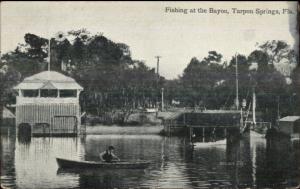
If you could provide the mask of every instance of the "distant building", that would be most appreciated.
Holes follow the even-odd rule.
[[[67,134],[74,135],[78,133],[80,129],[80,118],[81,114],[79,102],[79,97],[80,93],[83,89],[74,79],[54,71],[44,71],[26,78],[14,88],[18,93],[16,100],[16,125],[18,129],[23,126],[30,126],[32,135],[63,135]]]
[[[15,121],[15,116],[10,110],[5,107],[3,107],[2,115],[1,126],[13,126]]]
[[[286,116],[288,117],[284,117],[279,120],[279,131],[285,134],[293,137],[294,136],[299,137],[300,135],[300,116]]]

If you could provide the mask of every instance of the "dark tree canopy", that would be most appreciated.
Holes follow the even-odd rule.
[[[247,56],[240,54],[232,56],[228,63],[223,60],[223,55],[213,50],[209,51],[206,57],[201,60],[195,57],[188,63],[181,76],[172,80],[167,80],[163,77],[156,74],[155,69],[147,66],[145,62],[132,59],[130,48],[127,44],[114,42],[100,33],[94,35],[85,29],[68,31],[65,35],[61,31],[50,39],[51,46],[50,69],[71,76],[85,88],[79,99],[83,110],[90,114],[100,115],[119,110],[124,116],[136,108],[155,107],[160,101],[160,91],[163,86],[166,106],[172,106],[173,102],[186,107],[198,107],[212,109],[224,109],[232,108],[235,96],[236,62],[238,65],[239,99],[246,99],[249,105],[251,98],[251,93],[254,88],[257,95],[257,109],[266,114],[269,120],[275,120],[278,100],[280,99],[281,115],[299,114],[299,95],[300,87],[299,65],[292,71],[290,77],[276,69],[279,64],[288,62],[291,66],[297,64],[297,58],[294,52],[286,42],[273,40],[265,42]],[[24,38],[24,43],[19,45],[14,51],[4,54],[1,58],[1,79],[0,84],[2,89],[0,95],[2,105],[12,103],[14,98],[12,87],[25,77],[47,70],[48,64],[49,40],[33,34],[27,33]]]

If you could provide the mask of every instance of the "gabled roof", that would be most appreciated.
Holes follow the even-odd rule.
[[[18,85],[13,88],[16,89],[20,89],[24,90],[29,89],[27,90],[33,89],[31,90],[42,89],[60,89],[60,90],[64,89],[83,90],[83,88],[72,78],[64,75],[58,72],[52,71],[44,71],[26,78],[20,83]]]
[[[300,118],[300,116],[287,116],[282,118],[278,121],[280,121],[293,122],[299,120]]]
[[[50,82],[52,81],[48,81],[48,82],[44,84],[44,86],[39,89],[58,89]]]

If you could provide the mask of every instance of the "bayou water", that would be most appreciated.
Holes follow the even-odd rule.
[[[87,135],[83,137],[42,137],[20,138],[16,137],[14,129],[1,129],[1,185],[8,188],[34,189],[53,188],[277,188],[286,188],[300,185],[300,142],[289,139],[282,139],[244,138],[231,143],[196,147],[192,148],[188,143],[188,139],[180,137],[165,137],[157,135]],[[99,154],[109,145],[113,145],[116,149],[115,153],[123,160],[150,160],[153,164],[145,170],[62,170],[58,168],[55,158],[60,157],[78,160],[99,161]]]

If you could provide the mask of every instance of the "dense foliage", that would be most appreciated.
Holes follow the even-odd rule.
[[[107,112],[122,111],[124,116],[137,108],[156,107],[160,102],[160,92],[163,87],[166,106],[197,107],[211,109],[227,109],[234,108],[236,73],[236,60],[238,67],[239,91],[240,101],[245,98],[249,104],[251,100],[252,91],[256,90],[258,110],[265,113],[267,119],[272,121],[276,119],[279,104],[281,115],[300,114],[299,105],[299,90],[300,82],[299,69],[296,54],[285,41],[268,41],[261,45],[249,55],[238,54],[233,56],[229,62],[223,61],[223,55],[215,51],[209,51],[207,56],[200,60],[194,56],[184,70],[182,75],[172,80],[167,80],[155,73],[155,69],[147,67],[144,62],[132,59],[129,46],[122,43],[115,43],[101,34],[93,35],[84,29],[73,31],[69,31],[66,35],[60,32],[50,40],[51,58],[51,70],[59,71],[76,79],[85,89],[81,94],[80,101],[83,111],[95,115],[101,115]],[[14,97],[12,87],[22,80],[23,78],[41,71],[47,70],[48,62],[49,41],[41,37],[27,33],[24,38],[25,43],[20,45],[13,51],[1,56],[0,85],[1,89],[0,96],[2,106],[7,104],[14,103]]]

